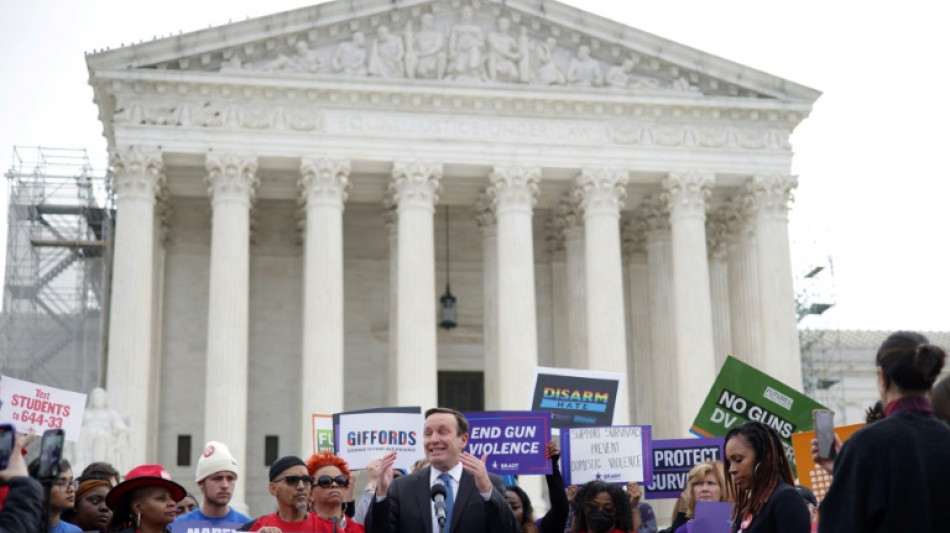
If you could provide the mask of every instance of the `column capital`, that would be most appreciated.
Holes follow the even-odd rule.
[[[407,207],[419,207],[433,210],[441,191],[441,180],[443,173],[443,168],[442,164],[421,161],[397,161],[393,163],[392,178],[389,188],[398,210]]]
[[[663,190],[661,197],[668,207],[671,217],[675,218],[681,216],[704,216],[711,190],[715,182],[714,174],[697,172],[672,172],[662,179],[661,183]]]
[[[634,213],[635,216],[642,217],[645,222],[647,241],[654,241],[663,238],[669,238],[671,230],[669,207],[667,203],[662,199],[660,195],[651,195],[645,199],[637,208]]]
[[[514,209],[531,211],[535,204],[539,191],[539,183],[541,176],[541,167],[527,167],[519,165],[495,166],[489,176],[490,185],[487,190],[492,197],[496,215],[503,211]]]
[[[256,156],[244,156],[230,153],[218,154],[209,152],[206,156],[206,167],[208,174],[205,180],[208,186],[208,191],[213,204],[222,201],[232,201],[250,204],[254,201],[259,181],[256,175],[258,165]]]
[[[121,151],[115,151],[110,154],[110,163],[113,168],[113,176],[116,195],[119,199],[132,197],[153,200],[164,185],[163,163],[161,150],[141,150],[133,146]]]
[[[648,221],[642,212],[637,212],[622,224],[621,228],[622,244],[622,250],[628,261],[640,259],[646,250],[645,246],[649,227]]]
[[[300,168],[301,178],[297,181],[301,199],[305,206],[320,205],[342,208],[347,199],[349,191],[352,187],[349,177],[351,166],[349,159],[334,159],[323,157],[319,158],[302,158]]]
[[[598,168],[596,169],[583,169],[576,179],[576,186],[573,192],[585,216],[589,214],[610,214],[617,215],[626,197],[626,186],[629,180],[629,174],[627,170],[612,168]]]
[[[756,218],[786,218],[788,213],[789,205],[793,200],[793,189],[797,187],[798,181],[797,176],[787,175],[757,175],[744,182],[743,188],[756,212]]]
[[[488,190],[479,193],[475,206],[475,216],[476,222],[483,234],[490,234],[496,230],[497,220],[492,195]]]
[[[728,246],[730,242],[729,219],[730,214],[728,209],[720,209],[706,219],[706,238],[708,255],[710,260],[715,261],[725,261],[728,253]]]
[[[172,217],[173,208],[170,203],[170,196],[164,175],[161,176],[162,185],[160,186],[156,195],[155,213],[159,242],[163,245],[167,245],[170,241],[170,221]]]

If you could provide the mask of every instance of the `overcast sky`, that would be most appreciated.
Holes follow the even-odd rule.
[[[892,329],[950,330],[950,284],[947,209],[950,197],[950,149],[947,145],[950,110],[946,68],[950,39],[941,2],[913,0],[900,3],[802,0],[790,2],[723,0],[670,0],[643,2],[630,0],[568,0],[572,4],[614,20],[820,90],[824,93],[792,138],[795,154],[793,170],[800,178],[792,215],[793,261],[799,273],[818,258],[833,257],[835,307],[810,325],[858,329]],[[13,146],[87,147],[97,168],[105,167],[105,146],[83,56],[85,51],[152,39],[156,35],[191,31],[308,5],[315,2],[283,0],[255,1],[32,0],[3,2],[0,8],[0,44],[5,82],[0,89],[0,168],[8,169]],[[6,221],[6,183],[0,213]],[[0,225],[0,241],[5,237],[5,222]]]

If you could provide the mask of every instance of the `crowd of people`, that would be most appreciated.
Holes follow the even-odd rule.
[[[138,465],[123,476],[108,463],[92,463],[75,479],[69,463],[60,459],[56,477],[38,482],[38,459],[27,465],[22,452],[36,436],[18,435],[6,468],[0,471],[0,532],[9,533],[64,532],[166,533],[174,521],[200,524],[201,531],[283,533],[321,532],[332,533],[658,533],[653,509],[642,500],[643,488],[635,482],[623,485],[596,480],[580,486],[565,487],[558,462],[560,453],[556,439],[547,444],[546,455],[552,461],[552,474],[545,475],[550,509],[537,518],[530,497],[522,488],[487,471],[485,460],[465,452],[470,427],[462,413],[444,407],[425,412],[423,458],[408,472],[395,468],[396,451],[371,462],[364,471],[367,478],[359,499],[355,494],[357,480],[344,459],[325,450],[306,459],[294,456],[281,457],[270,466],[268,486],[276,511],[253,519],[230,506],[240,469],[225,443],[207,442],[196,468],[195,482],[200,498],[188,492],[159,465]],[[836,533],[909,531],[936,532],[950,528],[950,491],[942,485],[950,476],[950,427],[947,423],[950,379],[933,386],[946,361],[946,353],[918,333],[900,332],[891,335],[876,353],[880,406],[868,412],[868,424],[844,443],[835,440],[836,459],[819,458],[817,440],[812,445],[815,462],[833,474],[833,481],[820,506],[811,490],[797,485],[780,436],[768,425],[753,420],[734,427],[726,434],[723,461],[700,462],[691,469],[670,526],[659,533],[689,533],[702,502],[730,504],[731,518],[721,526],[735,533],[804,533],[816,530]]]

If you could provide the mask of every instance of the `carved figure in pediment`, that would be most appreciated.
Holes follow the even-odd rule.
[[[503,17],[498,19],[497,26],[498,31],[489,33],[487,41],[488,46],[487,70],[489,79],[495,81],[515,82],[520,81],[520,77],[518,65],[522,57],[519,51],[519,42],[508,34],[510,27],[510,21]]]
[[[367,72],[366,62],[367,56],[365,45],[365,35],[361,32],[355,32],[352,37],[351,41],[341,43],[337,48],[332,58],[331,63],[334,72],[354,76],[365,76]]]
[[[598,61],[591,57],[589,47],[583,45],[578,48],[577,56],[571,61],[567,75],[568,80],[571,85],[586,87],[597,86],[603,85],[603,78]]]
[[[297,41],[295,45],[295,53],[288,55],[280,54],[277,59],[268,65],[264,70],[273,71],[279,71],[313,73],[317,72],[323,67],[323,62],[316,51],[311,51],[305,41]]]
[[[460,13],[461,21],[451,29],[449,48],[450,72],[454,79],[473,79],[484,80],[483,49],[485,40],[481,27],[475,24],[473,19],[474,15],[472,6],[464,6]]]
[[[534,70],[534,79],[539,83],[550,85],[562,85],[566,83],[566,77],[555,61],[554,54],[557,44],[557,40],[553,37],[548,37],[544,43],[537,43],[534,48],[533,59],[536,66]]]
[[[420,31],[413,36],[411,29],[411,23],[407,25],[405,38],[407,51],[405,59],[407,76],[411,78],[428,79],[442,79],[445,75],[447,60],[443,33],[434,27],[434,16],[427,13],[422,15]]]
[[[679,77],[672,82],[672,89],[674,90],[688,92],[697,92],[700,90],[698,88],[690,83],[689,80],[684,77]]]
[[[222,62],[220,69],[221,72],[227,71],[243,70],[244,65],[239,57],[235,54],[228,59]]]
[[[629,82],[629,88],[636,89],[656,89],[660,87],[659,79],[640,76],[631,76]]]
[[[380,26],[377,30],[377,37],[371,48],[369,59],[368,70],[370,75],[386,78],[401,78],[405,77],[404,59],[405,55],[404,45],[401,37],[392,34],[387,26]]]
[[[607,85],[611,87],[624,89],[629,87],[631,81],[630,76],[635,65],[634,61],[630,59],[627,59],[620,65],[613,66],[609,69],[605,79]]]

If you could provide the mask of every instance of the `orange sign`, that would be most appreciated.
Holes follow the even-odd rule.
[[[814,494],[820,504],[832,481],[832,476],[812,460],[811,443],[815,436],[814,430],[793,434],[791,438],[796,462],[798,466],[799,484],[808,487]],[[855,425],[842,426],[834,428],[835,433],[842,442],[846,441],[854,432],[863,427],[865,423],[853,424]]]

